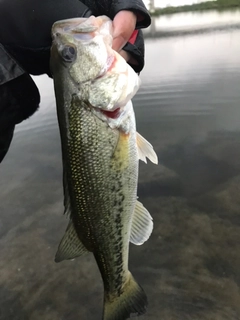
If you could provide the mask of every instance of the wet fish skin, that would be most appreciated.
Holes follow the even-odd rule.
[[[65,213],[69,215],[70,221],[65,234],[59,246],[55,261],[61,261],[67,259],[72,259],[86,252],[93,252],[95,258],[102,276],[104,287],[104,303],[103,320],[123,320],[133,315],[139,315],[145,313],[147,302],[147,298],[143,290],[135,281],[128,269],[129,240],[138,245],[147,240],[152,230],[152,219],[148,212],[137,200],[138,161],[139,157],[144,160],[146,155],[156,162],[157,158],[151,146],[140,136],[136,133],[134,113],[130,99],[135,93],[139,85],[139,80],[134,72],[118,54],[111,49],[112,38],[111,21],[106,17],[92,17],[88,19],[71,19],[55,23],[52,30],[53,42],[51,61],[57,105],[57,110],[62,146]]]

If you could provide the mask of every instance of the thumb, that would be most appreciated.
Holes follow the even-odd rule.
[[[119,12],[118,12],[114,18],[113,23],[113,49],[116,51],[120,51],[127,42],[135,29],[137,19],[136,15],[132,12],[130,11],[123,10]]]

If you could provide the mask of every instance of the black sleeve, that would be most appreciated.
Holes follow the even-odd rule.
[[[120,11],[123,10],[127,10],[134,11],[137,15],[137,22],[136,27],[137,29],[144,28],[148,27],[151,23],[151,19],[149,13],[146,8],[142,0],[137,0],[86,0],[82,0],[82,1],[86,6],[90,8],[94,15],[106,15],[112,19],[113,19],[116,14]]]
[[[97,16],[104,14],[113,19],[117,12],[125,9],[132,10],[137,13],[138,19],[136,28],[147,27],[150,23],[150,18],[149,14],[141,0],[85,0],[81,1],[77,0],[20,0],[0,0],[0,41],[11,55],[15,58],[25,71],[31,74],[36,75],[46,73],[50,76],[49,64],[51,40],[51,27],[54,22],[58,20],[79,16],[89,17],[92,13]],[[143,58],[140,53],[143,46],[140,41],[133,46],[127,45],[125,50],[130,52],[140,64],[138,70],[143,68]]]
[[[143,69],[144,65],[144,57],[145,51],[143,35],[142,30],[135,30],[132,36],[129,40],[129,41],[123,48],[123,50],[127,51],[136,61],[137,63],[137,65],[129,63],[134,70],[138,73]]]
[[[55,21],[65,19],[79,17],[88,17],[92,14],[89,8],[81,2],[77,0],[20,0],[0,0],[0,42],[26,72],[35,75],[46,73],[50,75],[49,65],[50,49],[52,41],[51,36],[51,27]]]
[[[2,161],[8,150],[12,139],[15,126],[18,123],[32,115],[37,109],[40,102],[40,97],[38,89],[32,79],[17,63],[6,51],[0,43],[0,162]]]
[[[4,45],[18,45],[22,47],[39,49],[40,48],[50,46],[52,41],[51,36],[51,28],[54,22],[60,20],[78,17],[89,17],[91,13],[88,7],[78,0],[9,0],[0,0],[0,42]]]

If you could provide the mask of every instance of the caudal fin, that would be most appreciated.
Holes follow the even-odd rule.
[[[104,307],[103,320],[124,320],[144,314],[146,312],[147,302],[147,296],[143,290],[138,284],[133,277],[129,271],[129,280],[123,288],[123,291],[121,295],[116,297],[112,297],[105,294],[104,301]]]

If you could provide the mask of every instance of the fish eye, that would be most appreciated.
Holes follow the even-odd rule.
[[[67,62],[73,62],[76,56],[76,52],[75,47],[67,45],[69,46],[64,46],[64,47],[61,51],[61,55],[64,61]]]

